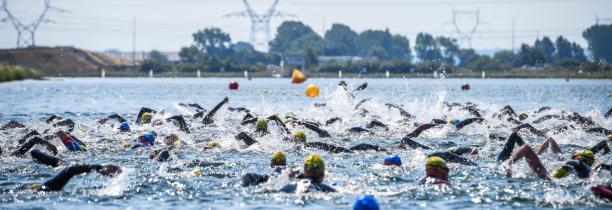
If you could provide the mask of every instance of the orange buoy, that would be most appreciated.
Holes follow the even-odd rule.
[[[319,96],[319,89],[317,85],[315,84],[311,84],[306,87],[306,96],[311,97],[315,97]]]
[[[291,79],[292,77],[292,83],[296,84],[301,83],[307,80],[306,76],[299,70],[297,69],[293,69]]]

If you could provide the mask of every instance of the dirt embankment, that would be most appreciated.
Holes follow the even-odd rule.
[[[124,60],[102,54],[80,49],[68,47],[35,47],[33,48],[9,49],[4,49],[0,50],[0,64],[15,65],[21,66],[38,70],[45,76],[92,76],[99,75],[102,69],[112,72],[121,71],[130,71],[135,69],[129,61]]]

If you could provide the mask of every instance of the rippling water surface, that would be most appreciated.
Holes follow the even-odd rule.
[[[166,209],[171,208],[262,209],[344,209],[351,208],[355,198],[364,193],[375,194],[383,209],[430,208],[442,209],[469,208],[591,208],[610,209],[611,203],[594,196],[589,189],[592,184],[610,182],[610,173],[602,173],[585,180],[569,177],[552,181],[539,181],[525,164],[516,164],[513,178],[506,178],[495,159],[504,142],[488,139],[490,133],[508,134],[512,125],[492,115],[506,105],[511,105],[516,111],[529,113],[528,122],[540,116],[532,112],[543,106],[553,107],[548,113],[575,112],[590,117],[603,128],[612,129],[612,119],[602,117],[612,106],[612,80],[585,80],[453,79],[440,80],[424,79],[345,79],[351,88],[368,81],[368,88],[355,94],[355,98],[348,97],[345,91],[336,86],[340,79],[310,79],[305,84],[293,85],[286,79],[236,79],[240,85],[240,91],[228,91],[227,84],[232,79],[222,78],[189,79],[157,78],[87,78],[65,79],[54,78],[49,80],[0,83],[0,124],[14,119],[40,131],[48,128],[43,120],[54,113],[76,121],[77,126],[73,134],[89,144],[89,152],[72,153],[56,142],[62,159],[75,163],[112,163],[121,165],[125,170],[121,175],[109,178],[93,173],[73,178],[62,192],[33,192],[26,190],[30,184],[42,182],[61,170],[37,164],[30,159],[7,156],[15,146],[15,140],[26,134],[24,130],[1,131],[0,144],[4,151],[0,160],[0,208],[99,209]],[[262,116],[277,114],[282,117],[291,112],[300,118],[323,122],[335,116],[343,118],[342,123],[324,127],[334,138],[321,139],[307,130],[308,141],[322,141],[346,147],[365,142],[389,148],[389,152],[363,152],[348,154],[334,154],[314,149],[302,148],[283,142],[276,126],[270,125],[272,134],[258,139],[259,143],[246,148],[233,138],[239,131],[253,131],[253,127],[239,125],[244,114],[226,110],[226,106],[245,107]],[[415,140],[441,150],[453,146],[480,146],[480,154],[472,158],[479,166],[450,165],[451,186],[423,186],[416,183],[424,174],[425,151],[395,149],[392,144],[414,129],[414,122],[429,122],[432,118],[461,119],[472,117],[469,112],[457,109],[449,111],[442,102],[476,103],[487,122],[471,125],[458,131],[450,125],[426,131]],[[289,164],[299,168],[306,154],[319,151],[327,164],[325,182],[337,188],[337,193],[284,194],[275,191],[287,181],[280,179],[255,187],[240,187],[240,176],[246,172],[269,173],[269,156],[276,150],[285,150]],[[183,114],[194,132],[186,135],[169,124],[154,128],[133,126],[131,133],[118,133],[111,124],[97,125],[95,120],[116,112],[133,122],[142,106],[166,110],[166,115]],[[175,133],[188,144],[172,153],[173,161],[163,163],[148,159],[148,151],[123,149],[123,145],[151,128],[163,135]],[[545,153],[542,158],[547,170],[551,171],[569,159],[573,145],[590,146],[605,138],[601,135],[589,134],[577,128],[559,133],[550,133],[562,146],[565,155]],[[229,96],[229,103],[215,115],[215,126],[202,126],[201,120],[190,120],[194,110],[178,107],[179,102],[198,103],[209,110],[225,96]],[[358,135],[345,133],[347,128],[366,125],[373,118],[390,125],[390,131],[374,130],[374,135]],[[406,110],[417,116],[410,123],[402,123],[399,111],[386,109],[386,102],[402,104]],[[381,160],[388,154],[399,154],[404,163],[402,167],[384,167]],[[304,88],[309,82],[321,86],[321,97],[305,98]],[[372,98],[361,106],[370,112],[364,117],[353,106],[364,98]],[[201,148],[211,141],[219,141],[221,148],[205,151]],[[568,122],[551,120],[535,127],[546,128]],[[526,141],[536,143],[542,140],[525,132]],[[471,91],[460,91],[459,86],[464,82],[471,83]],[[612,155],[597,155],[598,160],[610,163]],[[196,176],[191,172],[198,167],[203,176]],[[327,103],[327,107],[314,107],[313,103]],[[292,130],[304,129],[296,125]]]

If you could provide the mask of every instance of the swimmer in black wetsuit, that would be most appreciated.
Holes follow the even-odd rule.
[[[42,184],[34,184],[30,186],[31,190],[59,191],[61,191],[64,187],[74,176],[93,171],[95,171],[105,176],[111,176],[118,173],[121,173],[121,167],[114,165],[84,164],[76,164],[65,168],[56,175]]]
[[[244,174],[241,178],[243,188],[244,187],[257,185],[266,182],[270,179],[271,176],[274,177],[280,175],[285,168],[287,164],[285,154],[281,151],[277,151],[272,154],[272,155],[270,163],[270,167],[274,169],[273,170],[272,175],[264,175],[255,173],[248,173]]]
[[[5,124],[1,126],[0,125],[0,130],[5,130],[17,128],[26,128],[26,126],[14,120],[11,120]]]

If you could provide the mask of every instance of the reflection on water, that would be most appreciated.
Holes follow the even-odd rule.
[[[39,130],[47,129],[44,119],[53,114],[59,114],[78,122],[73,134],[89,144],[90,151],[81,153],[72,153],[60,146],[60,158],[73,163],[118,163],[126,170],[120,176],[109,178],[91,174],[74,178],[62,192],[33,193],[26,190],[30,183],[41,183],[60,170],[39,165],[27,158],[15,158],[7,155],[25,131],[4,131],[0,133],[0,144],[4,152],[0,161],[0,202],[3,208],[105,209],[110,208],[197,208],[208,207],[224,209],[229,208],[329,209],[330,207],[349,208],[356,197],[364,193],[374,194],[384,208],[445,208],[582,207],[606,208],[607,202],[593,196],[588,187],[595,183],[610,181],[610,174],[601,174],[586,180],[580,180],[573,177],[547,182],[536,179],[526,164],[516,164],[514,178],[507,179],[495,159],[504,142],[488,139],[489,133],[508,133],[511,127],[506,121],[494,118],[493,114],[506,105],[511,105],[516,111],[529,113],[528,122],[541,115],[532,112],[543,106],[553,107],[548,113],[578,112],[610,130],[612,120],[603,118],[603,114],[612,107],[612,80],[510,80],[451,79],[441,80],[419,79],[346,79],[351,89],[364,82],[368,82],[368,88],[352,97],[336,85],[340,79],[310,79],[305,84],[291,85],[286,79],[236,79],[240,84],[240,91],[228,91],[229,78],[186,79],[113,78],[65,79],[57,78],[46,81],[13,82],[0,84],[0,124],[15,119]],[[381,165],[386,152],[365,152],[350,154],[333,154],[313,149],[296,147],[283,141],[279,129],[271,124],[272,135],[258,138],[259,143],[246,148],[233,138],[239,131],[252,131],[253,127],[238,125],[244,114],[221,109],[215,117],[215,126],[204,127],[200,121],[187,118],[193,131],[190,135],[180,132],[171,124],[153,128],[133,126],[132,133],[119,133],[110,125],[96,125],[95,120],[113,113],[121,114],[133,122],[139,109],[144,106],[156,109],[165,109],[167,117],[176,113],[191,117],[195,110],[177,106],[179,102],[196,102],[209,110],[226,95],[230,97],[229,107],[246,107],[262,117],[277,113],[282,117],[292,114],[301,118],[322,122],[334,117],[341,117],[343,122],[324,127],[333,135],[332,139],[319,139],[315,133],[305,130],[309,141],[322,141],[348,147],[365,142],[379,145],[402,157],[403,167],[386,167]],[[424,172],[425,151],[392,149],[395,142],[414,129],[413,122],[429,122],[432,118],[451,119],[464,119],[472,116],[468,111],[458,109],[448,110],[443,102],[476,103],[487,121],[482,125],[472,125],[458,131],[451,126],[428,130],[415,140],[439,149],[465,145],[481,147],[480,155],[473,158],[479,166],[450,165],[452,187],[417,185]],[[305,155],[314,151],[320,152],[327,163],[326,181],[340,192],[331,194],[313,193],[298,195],[273,192],[287,179],[281,179],[256,187],[240,188],[240,175],[247,172],[268,173],[269,155],[279,149],[287,151],[288,163],[299,168]],[[122,145],[134,139],[143,132],[154,128],[161,135],[175,133],[188,145],[172,153],[173,161],[161,163],[148,159],[149,151],[125,150]],[[551,134],[560,144],[591,145],[604,138],[576,129]],[[344,132],[347,128],[366,125],[373,118],[389,125],[390,130],[374,129],[374,135],[355,135]],[[542,159],[549,172],[567,160],[572,147],[562,146],[565,155],[545,154]],[[405,124],[397,110],[385,107],[386,102],[402,104],[405,110],[417,117]],[[304,97],[304,87],[310,83],[317,83],[322,90],[319,98]],[[220,142],[221,148],[203,151],[203,146],[212,141]],[[535,127],[542,128],[567,123],[553,120]],[[460,85],[465,82],[471,83],[471,91],[460,91]],[[526,142],[542,142],[535,136],[525,134]],[[355,111],[354,106],[364,98],[372,98]],[[609,163],[612,158],[608,155],[596,158]],[[360,116],[361,108],[370,111],[365,117]],[[195,176],[192,172],[197,167],[203,176]],[[327,103],[326,107],[314,107],[313,103]],[[304,129],[296,125],[292,130]]]

